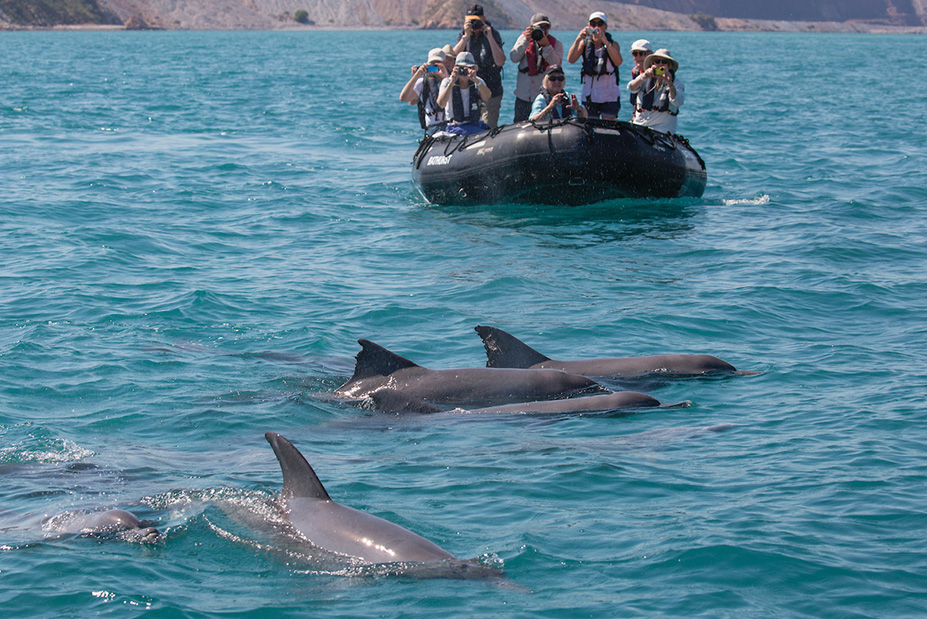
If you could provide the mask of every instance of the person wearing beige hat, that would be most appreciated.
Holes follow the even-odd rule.
[[[429,51],[427,63],[412,67],[412,76],[400,93],[400,100],[418,106],[420,125],[425,129],[444,120],[444,110],[437,102],[441,82],[448,77],[449,73],[445,66],[446,54],[442,49],[436,48]]]
[[[532,16],[530,24],[517,39],[509,54],[510,60],[519,65],[515,92],[514,122],[520,122],[528,119],[534,101],[542,88],[542,83],[545,73],[550,66],[561,65],[563,58],[563,44],[550,33],[551,24],[549,18],[544,13],[537,13]]]
[[[677,117],[679,110],[685,99],[684,86],[675,76],[679,66],[667,49],[659,49],[647,57],[644,63],[642,72],[628,84],[629,91],[636,96],[634,115],[631,122],[649,127],[660,132],[675,133],[677,129]]]
[[[445,44],[442,50],[445,54],[445,60],[444,65],[449,75],[452,70],[456,60],[456,53],[453,47],[449,44]]]

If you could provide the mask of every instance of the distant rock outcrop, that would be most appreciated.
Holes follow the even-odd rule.
[[[16,26],[50,27],[60,25],[74,25],[89,24],[112,25],[123,24],[122,20],[114,13],[94,0],[0,0],[0,21]]]
[[[149,28],[186,29],[373,28],[460,28],[467,9],[475,2],[482,4],[487,19],[497,28],[523,29],[533,13],[542,12],[550,17],[557,31],[580,29],[591,12],[601,10],[608,14],[610,30],[713,30],[754,31],[765,30],[835,32],[870,31],[927,32],[927,0],[715,0],[517,0],[0,0],[0,21],[15,26],[49,27],[64,24],[126,24],[127,28],[143,24]]]

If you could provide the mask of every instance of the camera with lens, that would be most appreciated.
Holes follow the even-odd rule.
[[[655,67],[653,73],[658,76],[664,76],[666,67],[662,66],[657,66],[659,67]]]
[[[470,71],[469,67],[464,67],[462,66],[458,68],[458,75],[463,76],[468,76]]]
[[[470,20],[471,29],[475,30],[479,30],[483,28],[483,21],[479,19],[474,19]]]
[[[540,41],[545,37],[545,33],[543,29],[539,26],[534,25],[536,26],[532,26],[531,33],[531,38],[535,41]]]

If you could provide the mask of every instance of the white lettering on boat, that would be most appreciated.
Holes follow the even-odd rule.
[[[477,151],[476,155],[478,156],[493,152],[494,147],[492,146],[488,147],[481,148]]]
[[[435,155],[435,156],[430,157],[426,165],[430,166],[435,165],[446,165],[450,162],[452,155],[446,156]]]

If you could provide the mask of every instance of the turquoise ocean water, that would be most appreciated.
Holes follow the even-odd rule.
[[[927,380],[927,153],[923,38],[911,36],[616,32],[623,51],[641,35],[674,52],[688,92],[679,127],[708,163],[709,185],[701,200],[619,201],[574,208],[502,205],[449,208],[425,204],[410,183],[410,161],[419,133],[414,108],[397,101],[412,64],[453,36],[446,32],[60,32],[0,34],[0,197],[0,605],[4,617],[114,616],[209,617],[655,616],[898,617],[927,614],[927,432],[924,397]],[[692,407],[627,416],[473,418],[389,416],[347,406],[325,397],[351,374],[357,338],[368,338],[431,368],[477,366],[486,362],[475,324],[500,326],[556,359],[694,351],[714,354],[762,376],[635,384],[663,401],[692,400]],[[279,491],[282,476],[263,432],[278,431],[300,447],[335,499],[409,527],[456,554],[502,568],[504,581],[420,579],[328,564],[278,545],[268,501]],[[46,534],[44,516],[117,505],[154,520],[166,535],[156,544]],[[503,117],[510,118],[515,71],[507,69]]]

